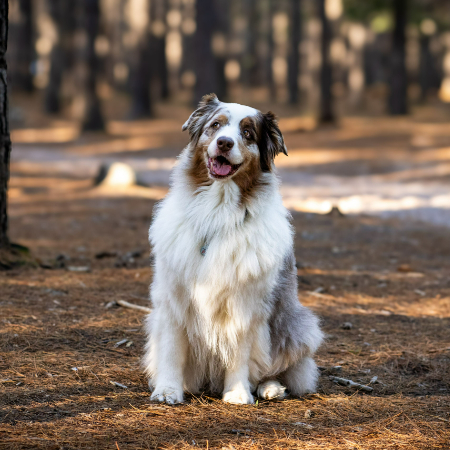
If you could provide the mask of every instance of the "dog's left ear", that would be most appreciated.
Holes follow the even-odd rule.
[[[281,152],[287,156],[288,154],[284,139],[278,125],[277,117],[270,111],[267,113],[261,115],[261,125],[260,138],[258,144],[260,152],[261,169],[266,172],[271,171],[273,160]]]
[[[215,93],[204,95],[198,105],[197,109],[191,114],[188,120],[184,123],[182,127],[182,131],[189,130],[190,138],[192,139],[200,133],[204,125],[207,121],[210,116],[216,109],[219,106],[220,102]]]

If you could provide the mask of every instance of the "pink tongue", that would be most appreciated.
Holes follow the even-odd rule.
[[[228,175],[232,170],[232,169],[231,165],[223,164],[221,164],[216,161],[213,162],[214,171],[217,175],[224,176]]]

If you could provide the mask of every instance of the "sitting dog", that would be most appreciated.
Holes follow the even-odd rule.
[[[283,205],[273,162],[276,155],[287,151],[275,117],[271,112],[264,114],[253,108],[237,104],[220,102],[215,94],[205,96],[181,129],[189,131],[190,141],[181,154],[173,173],[171,189],[165,199],[157,205],[149,234],[154,256],[154,277],[150,292],[153,310],[146,320],[147,343],[143,364],[152,391],[151,400],[172,404],[183,402],[183,392],[198,393],[204,389],[214,393],[222,393],[223,401],[236,404],[249,404],[254,402],[253,392],[263,399],[284,398],[286,388],[295,397],[315,390],[319,372],[312,357],[322,341],[318,320],[311,311],[299,303],[297,289],[297,272],[293,248],[293,229],[290,223],[290,215]]]

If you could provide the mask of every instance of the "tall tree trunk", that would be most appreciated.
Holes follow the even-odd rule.
[[[215,92],[218,86],[217,69],[216,63],[212,47],[213,34],[217,28],[217,24],[218,20],[215,6],[215,1],[211,0],[197,0],[196,5],[196,18],[197,26],[195,35],[196,59],[196,82],[194,100],[195,104],[201,99],[203,95]]]
[[[17,80],[17,85],[26,92],[32,92],[34,89],[32,72],[31,71],[31,66],[34,59],[34,45],[33,16],[33,0],[19,0],[20,13],[23,21],[20,27],[20,46],[17,57],[18,61],[19,76]]]
[[[420,53],[419,76],[419,82],[421,89],[421,100],[425,101],[428,93],[430,89],[439,89],[441,82],[441,77],[437,67],[436,60],[430,49],[430,36],[426,35],[422,35],[420,38]]]
[[[330,56],[330,48],[332,37],[332,31],[331,24],[326,14],[325,5],[325,0],[319,0],[319,14],[322,27],[321,52],[322,58],[322,63],[320,75],[320,87],[321,95],[319,119],[321,123],[333,122],[335,119],[332,106],[332,93],[331,89],[332,81],[332,66]]]
[[[166,56],[166,7],[166,2],[163,0],[151,0],[150,8],[150,16],[152,32],[150,38],[150,52],[152,56],[151,77],[153,82],[158,82],[160,96],[163,100],[169,98],[168,76],[168,72]],[[157,29],[162,27],[162,30]],[[154,26],[156,22],[158,25]]]
[[[73,49],[72,46],[72,37],[75,30],[75,6],[73,2],[64,3],[59,0],[49,0],[49,5],[50,13],[57,28],[59,37],[52,50],[49,80],[45,95],[44,106],[46,111],[50,113],[58,113],[61,109],[61,88],[64,72],[71,66]]]
[[[395,25],[393,33],[393,37],[391,57],[390,89],[389,98],[389,109],[391,114],[396,115],[407,114],[407,74],[405,61],[406,53],[406,33],[407,11],[407,0],[394,0],[394,13]]]
[[[288,79],[289,101],[292,105],[298,103],[299,90],[298,86],[299,70],[300,57],[299,56],[299,49],[302,33],[301,24],[302,26],[301,15],[301,0],[290,0],[291,5],[290,14],[291,19],[290,24],[290,44],[288,64]]]
[[[0,4],[0,248],[5,248],[9,246],[8,231],[7,202],[7,190],[9,178],[9,164],[10,160],[11,144],[9,132],[8,115],[7,75],[7,66],[5,56],[7,48],[8,28],[8,1],[1,1]]]
[[[146,117],[150,117],[152,113],[150,97],[150,64],[149,37],[146,32],[137,49],[137,60],[132,70],[131,91],[131,110],[129,115],[131,119],[137,119]]]
[[[245,49],[241,57],[241,63],[242,73],[241,77],[242,83],[247,89],[254,86],[254,75],[256,63],[256,49],[257,27],[258,23],[257,18],[256,4],[255,0],[244,0],[242,3],[243,13],[247,21],[247,26],[244,33]]]
[[[86,100],[86,107],[83,125],[83,130],[100,130],[104,129],[104,123],[101,111],[100,102],[97,92],[97,78],[100,66],[100,62],[95,50],[95,42],[99,33],[100,21],[100,15],[99,0],[84,0],[84,17],[85,27],[87,34],[86,63],[87,67],[86,88],[85,96]]]
[[[268,27],[267,40],[268,52],[266,60],[266,65],[267,83],[269,87],[269,95],[271,100],[276,100],[276,87],[274,78],[273,73],[273,62],[275,43],[274,45],[273,28],[273,18],[275,14],[276,10],[275,4],[276,0],[268,0],[269,5],[268,8]]]
[[[216,70],[217,83],[215,91],[219,99],[226,99],[227,93],[227,83],[225,75],[226,55],[227,57],[226,50],[227,34],[229,30],[230,23],[229,22],[229,0],[212,0],[215,4],[215,8],[217,20],[217,27],[216,32],[221,34],[225,43],[225,48],[220,49],[219,53],[215,54],[214,55]]]

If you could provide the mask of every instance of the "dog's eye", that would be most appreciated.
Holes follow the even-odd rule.
[[[249,138],[251,134],[250,134],[249,130],[245,129],[243,132],[244,136],[247,138]]]
[[[213,123],[212,127],[215,129],[218,129],[220,127],[220,123],[218,122],[214,122],[216,123]]]

